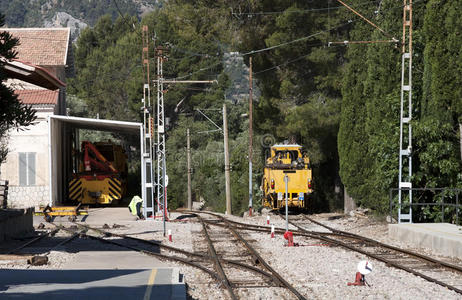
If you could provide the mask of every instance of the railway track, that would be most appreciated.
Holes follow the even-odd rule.
[[[293,233],[318,239],[327,243],[345,248],[362,254],[382,262],[389,266],[406,271],[422,278],[430,282],[438,284],[456,292],[462,295],[462,267],[415,252],[385,244],[375,240],[349,232],[338,230],[317,221],[305,215],[301,215],[302,217],[297,220],[289,219],[289,223],[299,229]],[[328,232],[322,232],[309,230],[303,227],[308,221],[330,231]]]
[[[147,240],[128,235],[118,234],[98,228],[76,223],[70,228],[57,225],[55,229],[43,233],[24,244],[8,252],[12,254],[34,253],[39,254],[48,253],[52,250],[77,238],[89,238],[153,256],[163,260],[175,261],[196,268],[209,275],[216,283],[224,295],[231,299],[243,298],[240,289],[247,288],[258,288],[281,287],[288,290],[298,299],[306,299],[299,293],[269,266],[252,246],[252,242],[245,237],[245,232],[250,231],[270,233],[270,226],[253,225],[230,220],[218,214],[206,212],[192,212],[196,216],[190,220],[196,220],[202,224],[202,231],[196,243],[200,245],[194,252],[187,251],[154,241]],[[462,295],[462,267],[414,252],[389,245],[349,232],[343,231],[330,227],[304,215],[300,215],[298,219],[291,217],[290,224],[297,229],[293,231],[294,235],[322,241],[332,246],[342,247],[362,254],[382,262],[391,267],[403,270],[456,292]],[[313,224],[323,227],[324,231],[306,229]],[[61,234],[57,240],[50,237],[60,232],[66,232],[65,236]],[[276,233],[281,234],[285,232],[285,228],[276,228]]]
[[[231,299],[239,299],[236,291],[242,288],[256,288],[279,287],[286,288],[299,299],[306,299],[269,266],[250,245],[233,227],[231,223],[226,224],[226,219],[204,219],[196,214],[203,227],[204,238],[207,242],[204,251],[194,252],[187,251],[159,243],[122,234],[117,234],[102,229],[75,223],[80,228],[79,237],[88,238],[110,244],[156,257],[160,259],[178,262],[197,268],[211,276]],[[217,244],[220,235],[229,241],[232,236],[243,245],[237,251],[236,247],[227,247],[230,251],[226,253]],[[225,224],[229,228],[227,233],[223,232],[222,227],[217,231],[213,223]],[[59,226],[59,230],[63,230],[72,234],[75,230]],[[168,254],[160,253],[160,249],[165,250]],[[228,274],[233,274],[230,280]]]
[[[26,254],[31,255],[47,255],[53,250],[70,242],[78,237],[79,233],[73,232],[68,232],[67,236],[56,236],[61,230],[60,225],[53,230],[43,232],[39,235],[17,247],[6,252],[6,254],[15,255],[22,255]]]
[[[283,287],[290,291],[293,295],[299,299],[307,299],[298,291],[277,272],[263,259],[252,245],[238,232],[238,228],[231,222],[225,218],[219,215],[211,213],[201,212],[201,213],[213,218],[211,219],[198,216],[202,224],[207,241],[210,255],[213,259],[216,269],[220,269],[220,273],[225,283],[229,283],[228,291],[231,296],[235,288],[244,287],[249,284],[255,284],[256,279],[246,275],[242,278],[235,278],[236,273],[231,270],[225,271],[220,264],[220,260],[229,256],[233,258],[238,254],[240,259],[250,263],[254,264],[270,274],[271,282],[263,281],[269,286],[278,286]],[[219,247],[219,256],[214,245],[222,243]],[[227,274],[232,274],[233,279],[229,280]],[[230,298],[237,297],[235,295]],[[242,277],[243,274],[238,274]],[[219,227],[218,231],[216,227]]]
[[[388,266],[403,270],[419,277],[447,288],[456,292],[462,295],[462,267],[412,251],[385,244],[375,240],[348,232],[335,229],[319,222],[303,214],[301,220],[289,220],[289,224],[298,229],[292,231],[294,235],[301,236],[322,241],[332,246],[337,246],[345,248],[352,251],[357,252],[382,262]],[[271,229],[270,226],[265,226],[242,223],[228,220],[228,222],[233,224],[236,229],[269,233]],[[329,231],[328,232],[309,230],[303,227],[308,222],[313,223]],[[276,234],[283,234],[286,230],[283,228],[275,228]],[[223,224],[214,224],[217,226],[226,226]],[[286,217],[280,216],[284,219]]]

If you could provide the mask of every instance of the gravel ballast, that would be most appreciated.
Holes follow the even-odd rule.
[[[389,267],[378,261],[339,247],[329,246],[317,240],[295,236],[295,242],[301,245],[297,247],[284,247],[284,238],[279,233],[273,240],[268,233],[248,231],[240,231],[241,235],[248,239],[269,265],[277,271],[304,296],[308,299],[460,299],[461,295],[404,271]],[[176,219],[183,214],[171,213],[167,228],[172,231],[172,242],[163,236],[162,221],[155,220],[121,223],[121,227],[108,229],[112,232],[130,235],[141,238],[160,241],[168,245],[190,251],[204,251],[204,246],[200,247],[202,236],[202,225],[193,218]],[[387,237],[387,224],[365,216],[346,216],[332,220],[327,219],[334,214],[321,214],[310,216],[328,225],[341,230],[348,230],[398,247],[411,248],[403,243],[391,240]],[[197,269],[167,260],[166,265],[178,268],[184,276],[189,296],[193,299],[228,299],[227,293],[208,275]],[[0,268],[41,269],[60,269],[63,264],[74,258],[79,253],[69,253],[74,241],[65,247],[51,251],[49,255],[49,264],[45,266],[28,266],[25,259],[12,259],[0,258]],[[236,289],[237,295],[242,299],[295,299],[295,296],[285,289],[280,287],[262,288],[246,288]],[[362,260],[369,260],[373,266],[373,272],[365,277],[370,286],[347,286],[347,282],[354,282],[357,264]],[[250,217],[225,216],[232,220],[249,224],[266,225],[267,214]],[[285,221],[279,217],[269,213],[271,223],[278,227],[285,228]],[[418,249],[424,254],[439,258],[427,249]],[[320,226],[307,224],[306,229],[321,230]]]

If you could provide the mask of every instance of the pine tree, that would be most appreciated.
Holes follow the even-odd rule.
[[[13,90],[4,83],[8,78],[7,74],[5,72],[5,64],[10,60],[15,58],[17,54],[13,48],[19,44],[18,39],[12,37],[12,35],[6,31],[1,31],[0,34],[0,111],[0,141],[2,142],[0,146],[0,164],[5,160],[8,152],[7,139],[7,134],[8,130],[13,129],[19,130],[32,124],[35,119],[36,119],[35,112],[32,108],[21,103],[18,99]],[[0,27],[4,26],[4,16],[0,14]]]

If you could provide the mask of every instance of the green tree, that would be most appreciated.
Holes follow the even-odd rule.
[[[18,99],[13,90],[4,83],[8,78],[8,77],[5,71],[5,66],[7,62],[16,57],[17,53],[13,48],[19,44],[19,39],[13,37],[8,31],[1,31],[0,34],[0,108],[0,139],[2,142],[0,148],[0,164],[5,160],[8,152],[8,147],[6,143],[8,130],[13,129],[22,130],[33,123],[36,118],[35,113],[31,106],[23,105]],[[4,26],[4,15],[0,15],[0,27]]]
[[[425,41],[423,85],[424,89],[420,115],[422,120],[417,126],[416,131],[419,167],[416,178],[421,186],[431,187],[451,186],[449,187],[462,186],[461,164],[459,142],[459,124],[462,120],[462,63],[460,58],[462,54],[462,41],[461,37],[462,27],[460,20],[460,9],[462,1],[432,1],[427,2],[423,29]]]
[[[341,19],[338,10],[316,10],[326,7],[326,1],[296,1],[289,2],[275,1],[259,1],[243,6],[236,5],[235,12],[243,11],[250,14],[243,15],[235,14],[240,23],[241,42],[239,46],[242,52],[252,55],[254,72],[261,95],[256,106],[254,122],[257,134],[271,134],[277,142],[292,139],[304,146],[312,158],[317,202],[324,207],[336,208],[340,205],[339,192],[340,179],[338,175],[339,163],[337,151],[337,138],[341,92],[341,72],[343,49],[326,47],[327,42],[342,34]],[[266,51],[252,53],[252,50],[270,48]],[[260,11],[281,12],[272,14],[261,14]],[[261,162],[265,159],[261,156]]]

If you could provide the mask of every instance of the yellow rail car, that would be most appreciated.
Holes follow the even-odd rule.
[[[273,145],[271,148],[271,155],[266,161],[261,188],[263,192],[263,206],[274,209],[278,209],[285,206],[285,186],[284,177],[288,175],[288,206],[291,208],[309,208],[309,195],[313,192],[312,185],[312,172],[309,159],[306,155],[302,153],[302,146],[294,144],[292,145]]]
[[[120,145],[116,145],[110,141],[93,143],[84,140],[81,146],[81,153],[79,153],[79,171],[73,175],[68,185],[68,198],[74,202],[79,202],[83,204],[110,204],[115,201],[122,199],[126,192],[127,166],[127,157],[123,149]]]
[[[93,176],[90,175],[86,176],[80,176],[71,180],[69,184],[69,199],[75,202],[79,202],[83,204],[111,204],[113,201],[120,200],[125,193],[125,187],[122,183],[121,180],[115,177],[99,176]]]

